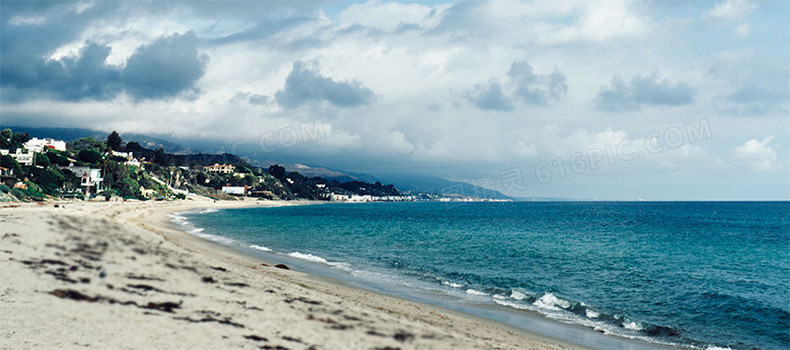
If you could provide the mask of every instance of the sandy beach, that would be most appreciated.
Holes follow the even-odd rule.
[[[577,346],[531,334],[490,321],[414,302],[348,287],[319,277],[283,268],[173,229],[168,213],[202,207],[224,207],[292,205],[288,202],[214,202],[207,200],[187,200],[172,202],[78,202],[5,204],[0,210],[0,256],[2,260],[0,296],[0,348],[237,348],[288,349],[453,349],[468,348],[497,349],[571,349]]]

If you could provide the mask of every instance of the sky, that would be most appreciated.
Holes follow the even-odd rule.
[[[785,1],[542,1],[492,1],[368,2],[268,1],[0,2],[0,124],[39,127],[74,127],[158,136],[207,152],[229,152],[259,159],[293,162],[376,175],[386,180],[387,174],[422,174],[468,182],[518,197],[555,197],[607,200],[725,200],[790,199],[790,3]]]

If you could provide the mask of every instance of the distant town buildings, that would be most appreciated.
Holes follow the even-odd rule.
[[[235,167],[233,165],[223,164],[219,164],[215,163],[214,165],[208,166],[206,168],[207,171],[210,172],[220,173],[227,174],[233,173],[235,171]]]
[[[49,138],[39,139],[35,137],[28,141],[23,145],[26,150],[32,151],[36,153],[40,153],[44,151],[44,148],[48,148],[60,151],[66,151],[66,142],[61,140],[57,140]]]
[[[413,201],[417,199],[413,196],[376,196],[368,195],[346,194],[342,194],[330,193],[328,198],[330,201],[347,202],[377,202],[386,201],[390,202],[397,201],[395,202],[406,201]]]

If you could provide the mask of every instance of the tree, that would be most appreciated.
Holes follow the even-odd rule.
[[[13,134],[12,130],[8,128],[7,128],[0,131],[0,148],[5,149],[10,149],[11,143],[11,138]]]
[[[140,188],[139,183],[135,180],[127,177],[120,180],[117,184],[117,188],[120,195],[125,198],[140,198],[141,196],[139,188]]]
[[[48,157],[51,164],[53,163],[58,165],[61,166],[68,166],[70,162],[67,157],[60,153],[59,152],[49,151],[44,154]]]
[[[0,167],[9,168],[7,169],[12,169],[14,175],[18,177],[19,177],[23,176],[21,168],[14,158],[9,155],[0,155]]]
[[[106,143],[109,148],[113,150],[118,151],[122,150],[122,139],[119,134],[115,131],[113,131],[107,138],[107,139]]]
[[[35,153],[34,156],[34,164],[40,166],[45,167],[45,168],[49,166],[51,162],[49,156],[43,153]]]
[[[102,160],[102,154],[95,150],[91,149],[84,149],[78,153],[78,159],[84,162],[91,163],[97,163]]]
[[[66,181],[66,177],[57,169],[53,168],[49,168],[40,175],[36,181],[43,191],[43,192],[47,194],[52,195],[56,194],[56,191],[61,188]]]
[[[30,137],[28,133],[15,132],[11,137],[10,148],[11,149],[22,148],[24,144],[25,143],[30,140]]]
[[[282,179],[285,175],[285,168],[279,165],[275,164],[276,165],[271,165],[268,169],[269,173],[273,176],[278,179]]]
[[[135,152],[139,152],[143,150],[143,147],[137,142],[135,142],[131,141],[133,142],[128,142],[125,146],[125,150],[128,151]]]
[[[96,140],[92,137],[85,137],[75,140],[73,143],[73,149],[77,151],[85,150],[90,149],[99,151],[103,151],[107,148],[105,143],[101,141]]]
[[[153,157],[152,161],[157,164],[165,166],[169,165],[169,158],[162,148],[160,148],[153,152]]]

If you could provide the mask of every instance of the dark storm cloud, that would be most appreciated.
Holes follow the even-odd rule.
[[[613,77],[609,85],[602,86],[596,97],[596,109],[609,112],[630,111],[638,111],[644,106],[679,106],[693,104],[694,89],[684,82],[679,82],[673,85],[665,79],[661,80],[659,74],[655,73],[648,76],[636,76],[627,85],[621,78]]]
[[[83,58],[65,60],[60,62],[46,60],[47,56],[60,46],[78,39],[83,30],[89,26],[91,22],[116,10],[119,4],[108,2],[101,2],[77,12],[75,3],[61,2],[14,2],[2,1],[0,5],[0,70],[0,84],[4,89],[3,99],[7,99],[11,96],[18,98],[29,98],[30,92],[34,95],[51,94],[59,95],[63,98],[78,99],[90,94],[101,95],[111,94],[114,87],[97,87],[81,83],[90,81],[95,82],[104,78],[112,79],[104,68],[96,64],[97,59],[106,54],[100,45],[90,43],[82,50]],[[98,69],[91,72],[91,67]],[[78,86],[70,86],[76,82]]]
[[[163,98],[172,97],[194,88],[194,84],[204,73],[207,59],[198,53],[196,35],[190,32],[183,35],[176,34],[161,38],[150,44],[139,47],[129,59],[124,69],[104,64],[111,48],[90,41],[81,49],[76,57],[65,57],[60,60],[47,60],[42,53],[12,51],[2,63],[2,86],[12,90],[5,90],[4,99],[12,98],[19,99],[24,98],[51,97],[72,101],[78,101],[86,99],[105,100],[113,98],[123,91],[138,99]]]
[[[275,98],[280,105],[288,108],[292,108],[313,102],[326,101],[335,106],[347,108],[370,104],[375,96],[372,90],[364,86],[356,80],[338,82],[323,76],[318,72],[312,70],[300,61],[296,61],[291,72],[286,79],[284,88],[275,93]]]
[[[167,37],[160,38],[151,44],[139,47],[128,60],[123,75],[124,86],[131,95],[137,98],[166,98],[194,88],[194,84],[203,76],[208,58],[198,52],[196,35],[192,32],[181,35],[177,34]]]
[[[565,82],[566,78],[562,73],[556,70],[550,74],[543,75],[535,73],[533,68],[525,61],[519,61],[512,64],[507,74],[507,79],[501,84],[493,80],[486,84],[476,84],[466,97],[478,108],[488,110],[510,111],[515,109],[515,102],[520,102],[526,105],[546,106],[560,101],[566,96],[568,87]]]

